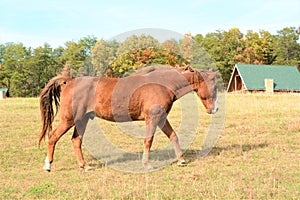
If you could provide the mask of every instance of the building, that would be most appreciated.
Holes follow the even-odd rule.
[[[7,88],[0,88],[0,100],[5,99],[7,97],[9,97],[9,93]]]
[[[252,92],[261,91],[269,93],[278,92],[300,92],[300,74],[296,66],[291,66],[256,65],[246,64],[236,64],[232,74],[227,88],[227,92]]]

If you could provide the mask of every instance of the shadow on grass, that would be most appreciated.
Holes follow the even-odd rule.
[[[233,144],[225,147],[215,147],[205,156],[201,157],[202,150],[188,149],[184,152],[184,157],[188,163],[190,163],[201,158],[212,156],[214,157],[218,156],[223,152],[235,151],[240,152],[247,152],[253,150],[260,149],[268,147],[268,143],[261,143],[257,144],[245,144],[241,145],[237,144]],[[96,169],[102,168],[107,166],[111,166],[121,164],[133,164],[132,162],[140,160],[141,162],[142,152],[138,152],[134,153],[124,153],[120,156],[110,160],[106,164],[101,161],[102,156],[100,155],[96,157],[90,156],[88,162],[90,166]],[[165,166],[176,162],[176,157],[173,149],[165,149],[159,151],[161,152],[155,154],[150,161],[157,162],[164,162]],[[162,166],[157,168],[161,168]],[[151,152],[150,157],[151,159]]]
[[[94,157],[90,159],[89,164],[92,167],[101,167],[108,166],[121,171],[130,172],[140,172],[151,171],[156,170],[169,165],[176,161],[176,157],[174,149],[163,149],[159,150],[151,151],[149,155],[149,164],[151,165],[151,169],[146,169],[144,168],[142,160],[143,156],[143,152],[123,152],[121,153],[111,152],[111,154],[101,155],[99,152],[99,155],[94,155]],[[91,161],[94,164],[90,164]]]
[[[218,156],[223,152],[232,151],[247,152],[253,150],[260,149],[268,147],[268,144],[266,143],[260,143],[258,144],[244,144],[242,145],[238,144],[234,144],[224,147],[213,147],[211,151],[206,155],[208,156]],[[185,158],[191,162],[195,161],[197,159],[202,158],[204,158],[200,156],[201,152],[201,150],[189,149],[184,153]]]

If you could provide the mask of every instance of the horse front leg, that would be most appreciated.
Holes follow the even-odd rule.
[[[149,155],[150,149],[152,145],[153,140],[155,131],[157,126],[150,122],[147,126],[146,124],[146,136],[144,140],[144,148],[142,162],[145,169],[151,169],[152,167],[149,163]]]
[[[84,159],[82,151],[82,137],[78,134],[77,129],[75,126],[74,132],[72,137],[72,141],[75,153],[76,154],[78,163],[80,168],[84,169],[85,171],[89,171],[93,169],[93,168],[88,165],[84,160]]]
[[[80,168],[85,169],[83,170],[88,171],[92,170],[92,168],[88,166],[84,160],[83,154],[82,151],[82,139],[89,119],[89,115],[85,115],[82,120],[76,122],[73,135],[72,137],[72,141],[74,150],[77,157],[77,160]]]
[[[83,157],[82,150],[81,145],[82,147],[82,140],[79,134],[78,133],[76,126],[74,129],[74,132],[72,136],[72,141],[75,154],[77,156],[77,160],[80,168],[84,168],[86,164]]]
[[[51,170],[51,165],[53,161],[55,146],[57,142],[61,137],[63,135],[73,126],[73,123],[69,123],[64,121],[61,121],[57,128],[51,132],[49,136],[48,149],[47,156],[45,160],[45,163],[43,169],[50,172]]]
[[[146,135],[144,141],[144,148],[142,162],[145,169],[152,169],[152,167],[149,163],[149,154],[152,144],[157,125],[156,120],[151,119],[147,119],[149,120],[146,120]]]
[[[170,140],[173,144],[175,149],[175,152],[177,156],[178,161],[177,164],[179,166],[186,166],[187,164],[188,163],[184,160],[182,151],[180,147],[179,142],[177,135],[171,126],[168,120],[166,119],[164,124],[162,125],[164,126],[160,126],[161,129]]]
[[[145,168],[146,169],[152,169],[152,167],[149,163],[149,156],[150,148],[151,148],[155,132],[158,125],[161,126],[162,123],[163,125],[166,118],[166,114],[167,115],[164,108],[161,106],[157,104],[153,104],[150,109],[148,115],[145,120],[146,122],[146,136],[144,140],[144,148],[143,157],[142,161]]]

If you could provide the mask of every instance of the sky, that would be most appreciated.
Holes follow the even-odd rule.
[[[275,35],[277,31],[287,27],[300,27],[300,0],[294,0],[185,0],[84,0],[0,0],[0,44],[11,42],[17,43],[20,42],[29,47],[34,47],[42,46],[45,42],[49,44],[53,47],[63,46],[67,41],[77,41],[81,38],[89,36],[94,36],[98,38],[108,40],[126,32],[133,31],[139,29],[159,29],[168,30],[179,34],[190,33],[193,35],[200,34],[205,34],[219,30],[229,30],[230,28],[237,27],[244,33],[248,30],[258,31],[265,30]]]

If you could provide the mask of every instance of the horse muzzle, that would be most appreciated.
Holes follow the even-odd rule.
[[[208,114],[215,114],[218,110],[218,98],[217,98],[214,103],[214,105],[206,110]]]
[[[218,111],[218,107],[213,107],[215,108],[210,108],[205,111],[209,114],[214,114]]]

